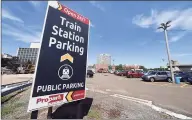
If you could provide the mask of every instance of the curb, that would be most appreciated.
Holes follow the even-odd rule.
[[[115,95],[110,95],[110,96],[124,99],[136,102],[142,104],[146,105],[159,112],[161,112],[167,114],[176,118],[183,119],[192,119],[191,117],[188,117],[184,115],[173,112],[166,109],[164,109],[160,107],[156,106],[152,104],[152,101],[150,101],[146,100],[133,97],[126,96],[118,94],[113,94]]]

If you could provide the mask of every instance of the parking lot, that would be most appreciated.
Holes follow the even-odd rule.
[[[156,82],[146,82],[141,80],[141,78],[128,78],[121,76],[117,76],[113,74],[105,73],[96,73],[94,77],[92,78],[88,78],[87,81],[87,88],[91,91],[97,92],[101,94],[107,94],[110,96],[115,96],[118,98],[122,99],[127,97],[128,98],[140,99],[150,101],[155,105],[168,110],[172,111],[176,113],[181,114],[192,117],[192,105],[191,107],[192,101],[191,91],[192,89],[192,85],[187,84],[185,83],[177,84],[169,83],[164,81]]]
[[[87,78],[86,85],[86,97],[90,97],[93,98],[93,103],[90,111],[88,115],[83,119],[104,119],[102,118],[111,119],[128,119],[126,118],[133,119],[170,119],[192,117],[192,98],[191,94],[192,86],[188,84],[182,83],[178,85],[170,83],[164,81],[160,82],[146,82],[141,80],[141,78],[127,78],[123,76],[117,76],[113,74],[105,73],[96,73],[93,78]],[[18,104],[11,101],[15,101],[23,104],[22,107],[17,107],[18,111],[8,114],[4,115],[3,118],[11,118],[9,119],[18,118],[29,118],[29,113],[26,113],[30,92],[30,89],[18,95],[9,102],[4,105],[5,109],[10,106]],[[4,84],[15,82],[19,82],[24,81],[31,79],[32,75],[4,75],[2,82]],[[40,118],[44,118],[47,116],[40,113]],[[41,113],[46,113],[47,109],[46,109]],[[15,100],[15,99],[19,97],[19,100]],[[23,112],[20,112],[18,117],[19,110]]]

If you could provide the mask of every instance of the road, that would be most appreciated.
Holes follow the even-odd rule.
[[[153,104],[168,110],[191,117],[192,117],[192,98],[191,93],[192,89],[192,85],[184,84],[183,83],[179,85],[174,84],[166,82],[153,82],[155,83],[141,81],[141,79],[139,78],[128,78],[114,75],[114,74],[103,73],[97,74],[95,74],[94,78],[88,78],[87,81],[87,85],[86,87],[90,90],[99,92],[105,94],[105,93],[113,95],[114,94],[122,95],[132,97],[134,97],[147,100],[152,101]]]

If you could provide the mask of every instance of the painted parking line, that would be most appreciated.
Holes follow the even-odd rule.
[[[163,84],[160,86],[165,86],[172,85],[172,83],[165,83],[167,84]]]
[[[189,84],[184,83],[186,84],[181,85],[180,87],[182,88],[188,85]]]
[[[151,82],[144,82],[144,84],[145,84],[156,85]]]
[[[190,88],[186,86],[188,86],[188,84],[186,84],[179,86],[181,85],[176,85],[172,83],[167,83],[163,84],[156,82],[146,82],[143,84],[153,85],[158,86],[160,86],[164,87],[162,86],[167,87],[176,87],[180,88],[178,87],[183,88]]]

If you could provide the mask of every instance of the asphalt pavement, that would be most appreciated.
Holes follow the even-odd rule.
[[[91,91],[93,91],[101,94],[116,95],[114,94],[120,95],[142,99],[149,101],[152,101],[153,104],[162,108],[172,111],[176,113],[185,115],[191,117],[192,117],[192,95],[191,97],[192,86],[187,84],[182,83],[178,85],[166,82],[154,82],[154,83],[142,81],[140,78],[128,78],[120,76],[117,76],[113,74],[105,73],[96,73],[94,77],[92,78],[88,78],[86,84],[87,82],[87,88]]]

